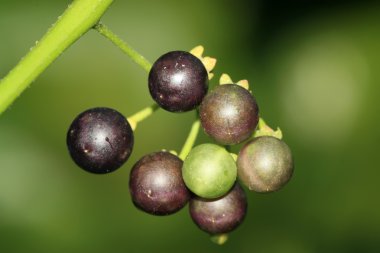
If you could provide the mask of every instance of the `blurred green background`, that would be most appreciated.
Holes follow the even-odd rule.
[[[137,210],[129,197],[128,182],[130,167],[144,154],[164,148],[179,150],[186,137],[195,113],[173,114],[161,110],[138,126],[133,155],[121,169],[108,175],[92,175],[76,167],[69,157],[65,143],[66,131],[74,116],[89,107],[109,106],[129,115],[152,103],[147,86],[147,74],[108,41],[93,30],[85,35],[44,72],[0,118],[0,252],[114,252],[292,252],[380,252],[379,150],[380,38],[380,4],[375,1],[238,1],[197,0],[189,1],[115,1],[102,20],[151,61],[170,50],[188,50],[199,44],[205,45],[206,54],[217,58],[216,76],[211,83],[216,83],[221,73],[228,72],[234,80],[248,79],[260,106],[261,114],[272,127],[280,126],[294,154],[296,165],[294,177],[284,189],[272,194],[258,194],[248,191],[249,209],[245,222],[232,234],[226,246],[218,246],[210,242],[207,236],[192,223],[187,208],[172,216],[154,217]],[[42,35],[63,11],[70,1],[26,0],[0,0],[0,76],[4,76]],[[210,142],[202,132],[196,143]]]

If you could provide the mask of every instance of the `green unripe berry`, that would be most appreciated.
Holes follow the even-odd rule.
[[[227,193],[233,186],[237,176],[237,169],[236,164],[233,158],[223,147],[213,144],[202,144],[192,149],[185,160],[182,169],[182,173],[185,184],[192,192],[201,197],[206,198],[217,198]]]

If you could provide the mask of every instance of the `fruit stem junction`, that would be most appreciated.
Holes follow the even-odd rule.
[[[198,119],[193,122],[191,129],[187,138],[185,142],[179,155],[179,158],[183,160],[185,159],[191,150],[194,145],[195,142],[198,134],[199,132],[200,124],[200,120]]]
[[[152,104],[152,105],[145,108],[139,111],[127,118],[128,121],[133,131],[137,128],[137,124],[150,116],[159,108],[158,104]]]
[[[149,72],[152,66],[152,65],[148,60],[135,50],[127,43],[124,41],[114,33],[105,25],[101,23],[97,23],[93,28],[97,31],[102,35],[108,39],[115,45],[118,47],[137,64],[142,67],[145,71]]]
[[[281,129],[278,126],[276,130],[274,130],[266,124],[266,122],[260,116],[257,128],[254,132],[253,136],[252,136],[253,138],[263,136],[272,136],[277,138],[280,139],[283,137]]]
[[[224,233],[226,234],[222,234],[212,235],[210,239],[212,239],[210,240],[216,244],[221,245],[223,245],[228,239],[228,234]]]

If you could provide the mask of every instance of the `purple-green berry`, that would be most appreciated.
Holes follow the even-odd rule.
[[[249,91],[235,84],[227,84],[218,86],[208,94],[207,94],[201,104],[199,113],[202,126],[205,132],[219,143],[226,145],[232,145],[240,143],[250,137],[258,124],[259,116],[259,110],[255,99]]]
[[[268,136],[263,136],[254,139],[245,144],[239,153],[237,161],[239,179],[251,190],[258,192],[272,192],[280,189],[289,181],[292,176],[294,168],[294,165],[291,151],[287,144],[283,141],[274,137]]]

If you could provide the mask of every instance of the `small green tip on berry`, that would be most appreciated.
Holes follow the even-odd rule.
[[[226,243],[228,240],[228,234],[220,234],[216,235],[212,235],[210,238],[210,240],[214,243],[218,245],[222,245]]]
[[[169,153],[174,154],[172,155],[178,156],[178,152],[174,150],[169,150]]]

